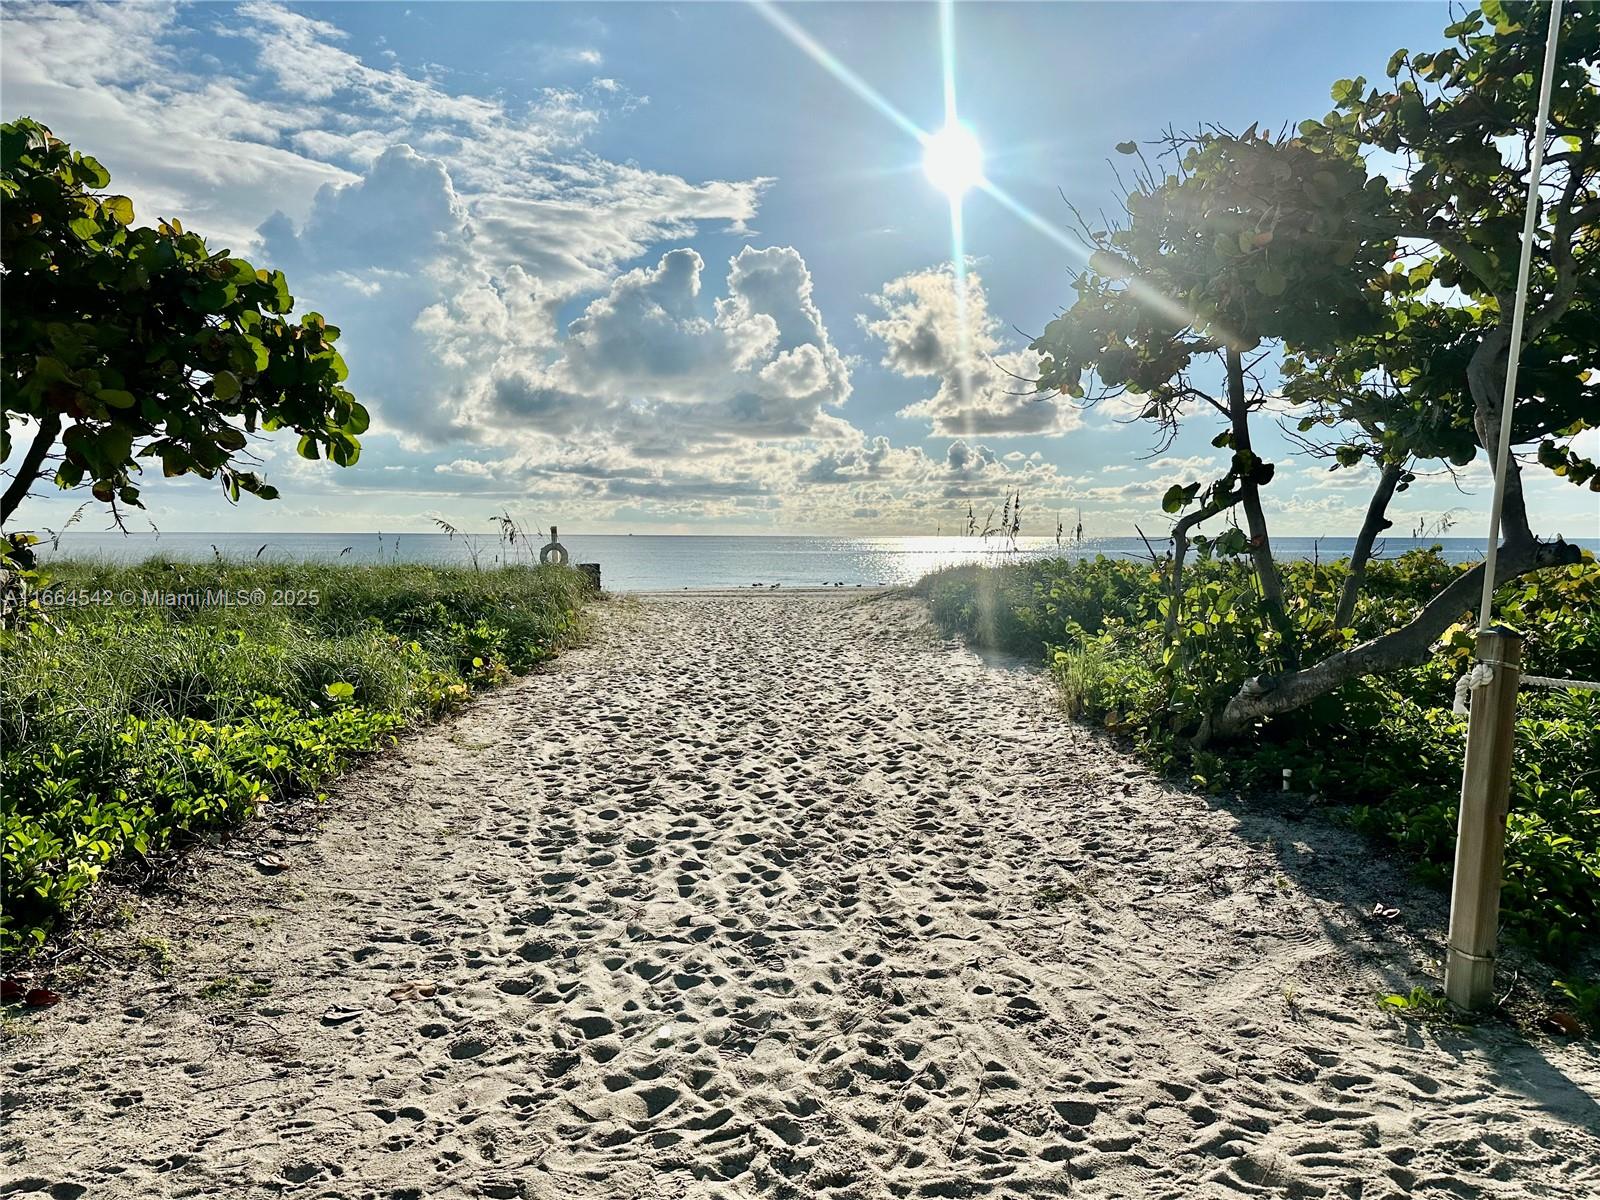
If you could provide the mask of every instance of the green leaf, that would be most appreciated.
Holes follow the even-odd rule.
[[[1118,153],[1124,155],[1134,155],[1137,151],[1137,144],[1133,141],[1125,141],[1116,144],[1115,148]]]
[[[1168,514],[1176,514],[1189,504],[1197,493],[1200,485],[1196,482],[1186,486],[1176,484],[1171,486],[1163,496],[1162,507]]]
[[[202,313],[213,314],[223,312],[234,299],[237,293],[232,285],[216,282],[212,282],[186,297],[186,302],[193,308]]]
[[[359,435],[367,431],[370,424],[370,417],[367,409],[358,403],[354,403],[351,407],[351,414],[349,419],[343,427],[344,431],[353,435]]]
[[[131,225],[135,218],[134,207],[130,198],[120,195],[105,197],[101,202],[102,212],[121,225],[126,226]]]
[[[347,682],[339,681],[325,685],[324,691],[328,698],[336,703],[350,700],[355,694],[355,687]]]
[[[128,391],[117,389],[101,389],[95,393],[97,399],[112,408],[125,409],[133,407],[136,402],[134,395]]]
[[[1213,552],[1220,556],[1230,556],[1242,554],[1248,549],[1249,542],[1247,537],[1243,531],[1235,527],[1226,531],[1216,539],[1213,545]]]
[[[1103,249],[1094,251],[1090,256],[1089,265],[1092,271],[1108,279],[1122,279],[1133,275],[1133,267],[1127,260],[1116,254]]]
[[[112,178],[109,172],[97,159],[90,156],[84,155],[79,157],[76,168],[85,185],[93,189],[98,189],[106,187]]]
[[[101,459],[105,474],[114,474],[132,454],[133,432],[127,425],[116,424],[107,426],[100,430],[95,439],[96,448]]]
[[[217,373],[212,380],[213,398],[224,403],[237,397],[242,390],[239,379],[233,372],[224,370]]]
[[[329,458],[341,467],[353,466],[358,460],[360,455],[360,444],[356,438],[338,431],[331,437],[329,445]]]
[[[1288,284],[1288,279],[1283,273],[1273,268],[1268,267],[1259,272],[1256,277],[1256,288],[1264,295],[1273,297],[1281,295],[1286,291]]]

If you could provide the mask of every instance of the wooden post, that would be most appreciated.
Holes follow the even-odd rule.
[[[1492,1003],[1506,821],[1507,817],[1522,637],[1506,629],[1492,628],[1479,632],[1476,659],[1492,668],[1493,680],[1471,691],[1469,724],[1461,795],[1445,975],[1445,994],[1453,1004],[1467,1011],[1480,1010]]]

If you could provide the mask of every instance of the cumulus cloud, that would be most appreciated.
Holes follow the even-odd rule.
[[[741,231],[755,211],[766,179],[696,182],[595,156],[580,143],[601,121],[640,102],[613,79],[537,89],[518,97],[467,95],[381,55],[378,66],[361,58],[335,22],[260,0],[232,8],[197,10],[166,4],[7,5],[3,61],[8,106],[46,118],[59,134],[100,155],[144,218],[175,215],[222,245],[288,271],[300,306],[327,312],[344,329],[352,382],[380,423],[420,438],[466,435],[454,418],[469,390],[458,376],[502,353],[553,344],[560,306],[610,283],[620,266],[666,238],[687,238],[711,221]],[[200,11],[235,62],[195,54],[192,23]]]
[[[705,264],[698,252],[684,247],[666,252],[654,266],[623,273],[569,325],[551,362],[501,360],[481,381],[476,410],[483,424],[540,434],[602,436],[645,457],[720,450],[758,439],[834,437],[847,427],[825,410],[842,406],[850,394],[849,374],[814,302],[810,273],[799,253],[790,247],[746,248],[730,260],[723,294],[707,305],[701,296]]]
[[[899,410],[902,417],[926,420],[935,435],[963,437],[1009,437],[1057,434],[1080,425],[1080,411],[1054,397],[1035,398],[1027,381],[1036,371],[1036,358],[1026,351],[1004,349],[998,336],[999,322],[989,314],[986,291],[978,274],[970,271],[962,281],[948,266],[905,274],[891,281],[871,299],[878,313],[861,317],[862,329],[883,344],[882,365],[904,377],[937,379],[937,389],[930,397]]]
[[[416,269],[437,259],[463,237],[467,215],[446,166],[403,143],[389,146],[372,163],[361,178],[347,183],[327,183],[318,191],[308,218],[297,231],[281,210],[267,220],[260,231],[268,258],[282,269],[320,273],[347,272],[357,274]]]

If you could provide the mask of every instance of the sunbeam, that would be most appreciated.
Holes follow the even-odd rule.
[[[985,178],[976,186],[1031,227],[1086,264],[1090,255],[1090,250],[1032,211],[992,181]],[[1183,325],[1197,324],[1196,317],[1178,302],[1147,283],[1134,277],[1128,277],[1124,281],[1128,289],[1140,303]],[[1218,335],[1233,340],[1225,331],[1215,330]]]
[[[891,104],[885,97],[842,63],[768,0],[750,0],[755,10],[795,45],[858,96],[872,106],[893,123],[921,143],[927,142],[928,134]]]
[[[954,15],[953,0],[941,0],[940,5],[944,111],[945,126],[949,128],[957,122],[957,112],[955,81],[954,30]]]
[[[973,134],[958,124],[955,81],[953,0],[941,0],[942,69],[945,129],[929,135],[862,78],[849,69],[768,0],[751,0],[752,6],[783,35],[837,79],[925,148],[924,168],[932,181],[934,172],[927,156],[930,146],[945,138],[952,139],[947,148],[938,152],[940,179],[933,182],[950,196],[952,220],[952,265],[956,286],[956,300],[964,339],[966,262],[960,194],[950,184],[957,176],[946,160],[956,158],[954,139],[964,135],[972,142],[958,153],[967,164],[959,169],[972,177],[970,186],[987,194],[1012,214],[1086,265],[1091,251],[982,174],[982,150]],[[1198,324],[1194,315],[1177,301],[1141,280],[1130,278],[1125,283],[1137,299],[1168,318],[1186,325]],[[1226,331],[1217,330],[1218,336],[1229,337]],[[966,392],[965,373],[961,385]]]
[[[958,359],[957,386],[964,411],[971,412],[970,345],[963,201],[965,192],[982,181],[982,151],[976,137],[959,124],[956,94],[954,20],[953,0],[940,0],[941,48],[945,126],[937,136],[924,140],[924,168],[931,182],[947,194],[950,206],[952,283],[955,303]]]

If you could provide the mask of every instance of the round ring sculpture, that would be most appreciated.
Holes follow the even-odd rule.
[[[565,547],[557,541],[553,540],[541,549],[539,557],[541,565],[547,565],[553,562],[561,566],[569,565],[569,553]]]

